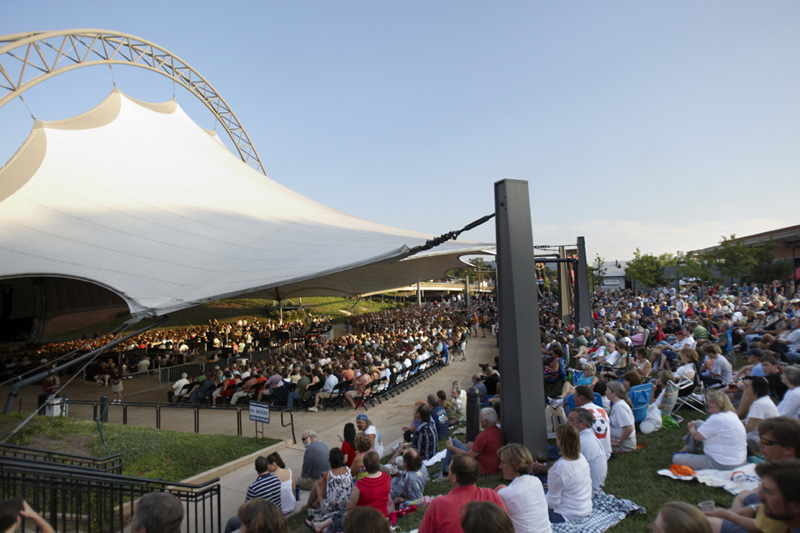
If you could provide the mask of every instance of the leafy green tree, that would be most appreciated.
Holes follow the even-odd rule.
[[[679,250],[676,255],[676,271],[679,278],[697,279],[702,283],[707,283],[713,280],[712,263],[705,254],[696,253],[685,254]]]
[[[651,254],[642,254],[638,247],[634,253],[634,259],[628,262],[625,271],[627,277],[649,287],[654,287],[666,284],[668,281],[665,276],[665,268],[659,259]]]
[[[593,262],[590,266],[588,271],[589,277],[589,283],[593,290],[598,290],[602,283],[607,271],[604,265],[605,260],[597,254]]]
[[[750,259],[748,269],[749,278],[752,282],[765,284],[788,277],[790,272],[790,265],[786,262],[775,262],[774,247],[772,243],[750,246]]]
[[[719,247],[712,252],[712,257],[720,273],[734,282],[739,282],[742,276],[748,272],[750,262],[752,258],[750,248],[746,245],[742,239],[737,239],[734,233],[728,239],[723,235]]]

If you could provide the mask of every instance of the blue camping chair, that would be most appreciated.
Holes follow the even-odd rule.
[[[647,411],[652,395],[654,385],[651,383],[646,383],[632,387],[628,395],[633,405],[633,411],[635,422],[638,423],[645,419],[647,415]]]
[[[570,411],[576,407],[573,394],[569,394],[563,399],[565,400],[563,405],[565,416],[568,416]],[[603,407],[602,398],[600,394],[595,392],[594,397],[593,403],[598,406]]]

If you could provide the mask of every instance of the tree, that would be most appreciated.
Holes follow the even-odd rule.
[[[664,274],[665,268],[659,259],[651,254],[642,254],[638,247],[634,253],[634,259],[628,262],[625,272],[627,277],[649,287],[654,287],[664,285],[668,282]]]
[[[712,252],[712,256],[720,273],[729,278],[735,282],[739,282],[742,276],[746,274],[752,258],[750,248],[746,245],[742,239],[737,239],[734,233],[728,238],[722,236],[719,247]]]
[[[749,280],[752,282],[765,284],[788,277],[790,271],[788,263],[784,262],[775,262],[774,246],[770,243],[750,247],[750,259],[748,267]]]
[[[595,259],[593,262],[588,271],[589,275],[589,283],[593,290],[599,290],[599,287],[603,284],[603,280],[608,270],[604,266],[604,259],[599,256],[597,253]]]
[[[704,254],[696,253],[685,254],[678,250],[676,257],[676,271],[678,278],[696,279],[703,285],[713,280],[711,260]]]

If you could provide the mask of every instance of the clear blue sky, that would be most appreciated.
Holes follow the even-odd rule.
[[[339,210],[373,221],[434,234],[450,231],[493,211],[493,182],[508,178],[529,181],[535,244],[568,244],[585,235],[590,257],[598,253],[608,260],[628,260],[636,247],[655,254],[711,246],[723,235],[745,235],[800,223],[797,211],[800,171],[800,1],[594,1],[542,2],[404,1],[161,1],[117,2],[4,0],[0,34],[71,28],[99,28],[126,32],[162,45],[194,67],[220,91],[244,125],[272,179]],[[51,120],[77,114],[100,102],[112,88],[111,73],[103,66],[56,77],[27,92],[24,98],[38,119]],[[170,80],[135,68],[114,67],[113,76],[121,90],[137,98],[160,102],[173,96]],[[18,99],[0,109],[0,160],[7,161],[28,134],[33,121]],[[213,117],[178,86],[177,99],[202,127],[214,127]],[[493,223],[461,236],[470,240],[494,242]]]

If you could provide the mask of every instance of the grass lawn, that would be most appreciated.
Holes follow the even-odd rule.
[[[37,416],[7,443],[99,457],[122,452],[124,475],[143,477],[177,482],[260,450],[279,442],[273,439],[215,435],[191,434],[126,425],[102,424],[102,432],[107,443],[102,442],[96,423],[68,418],[57,418]],[[5,438],[24,418],[21,414],[0,416],[0,437]]]

